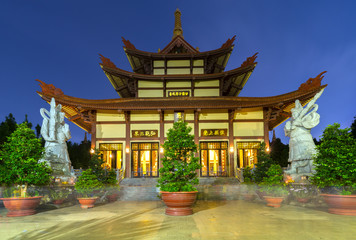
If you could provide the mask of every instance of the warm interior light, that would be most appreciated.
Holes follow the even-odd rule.
[[[266,151],[269,152],[270,150],[269,146],[268,148],[267,146]]]
[[[111,159],[113,157],[111,153],[110,156]]]
[[[160,153],[164,153],[164,148],[162,147],[160,147]]]
[[[230,147],[230,153],[233,153],[234,151],[234,147]]]
[[[95,153],[95,150],[94,149],[90,149],[90,153],[93,154]]]
[[[129,147],[126,147],[126,153],[129,153],[130,151]]]

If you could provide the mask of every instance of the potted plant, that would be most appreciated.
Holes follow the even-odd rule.
[[[266,194],[262,189],[260,185],[265,177],[267,177],[267,172],[271,165],[274,163],[272,159],[270,154],[266,151],[266,143],[262,142],[259,149],[258,150],[257,155],[258,163],[256,163],[256,167],[253,172],[254,176],[254,181],[257,183],[256,188],[256,193],[261,200],[264,200],[264,197]]]
[[[52,200],[53,204],[58,205],[62,204],[68,197],[72,189],[68,189],[61,187],[57,187],[59,188],[50,188],[50,197]]]
[[[103,186],[102,182],[98,180],[97,176],[93,173],[92,169],[88,169],[84,171],[83,171],[81,176],[80,176],[75,184],[75,188],[77,192],[79,195],[78,199],[80,204],[81,204],[81,208],[85,209],[94,207],[95,202],[98,198],[100,194],[100,190],[101,190]]]
[[[50,167],[44,163],[37,162],[42,158],[44,151],[40,139],[36,138],[34,131],[29,128],[26,122],[19,125],[14,132],[10,135],[0,151],[0,183],[17,190],[10,191],[10,194],[1,199],[8,210],[7,216],[11,217],[18,216],[23,216],[35,214],[35,209],[39,204],[42,196],[32,196],[29,192],[29,187],[35,185],[37,186],[49,184],[52,178]]]
[[[352,136],[350,129],[340,129],[340,124],[336,123],[325,128],[321,140],[321,144],[317,146],[317,153],[314,158],[315,172],[311,179],[311,182],[320,188],[323,193],[322,195],[329,207],[328,211],[331,213],[345,215],[351,215],[356,216],[356,145],[356,140]]]
[[[311,199],[311,198],[314,194],[315,191],[313,189],[310,185],[299,185],[293,184],[291,188],[290,189],[290,193],[291,191],[292,195],[298,202],[303,203],[308,203]]]
[[[193,213],[191,206],[194,204],[198,190],[193,186],[198,184],[199,182],[197,175],[197,170],[201,168],[201,166],[198,162],[198,158],[194,156],[197,151],[197,146],[194,141],[194,136],[190,134],[191,127],[188,127],[186,122],[178,121],[173,124],[173,128],[169,129],[167,135],[167,140],[163,143],[164,153],[164,157],[162,160],[162,167],[159,171],[160,175],[157,187],[160,188],[162,199],[166,205],[166,215],[181,216],[189,215]]]
[[[104,183],[106,192],[107,192],[107,196],[108,202],[113,202],[117,200],[119,189],[120,189],[118,183],[116,173],[113,169],[110,169],[107,173]]]
[[[275,207],[276,208],[280,207],[282,202],[288,194],[289,191],[287,189],[283,181],[283,171],[281,167],[277,164],[272,164],[266,173],[267,177],[264,177],[262,183],[260,184],[262,191],[266,194],[264,198],[267,204],[267,206]]]
[[[242,195],[244,200],[248,201],[252,201],[255,199],[256,195],[255,192],[256,194],[257,187],[254,181],[254,175],[252,171],[251,167],[247,166],[249,167],[244,168],[243,171],[243,181],[241,186],[242,190]]]

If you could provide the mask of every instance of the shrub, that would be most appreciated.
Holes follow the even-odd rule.
[[[202,167],[198,162],[198,158],[193,156],[197,151],[197,146],[194,141],[194,136],[190,134],[191,128],[186,125],[188,124],[182,121],[178,121],[173,124],[173,128],[169,129],[167,135],[167,139],[163,145],[164,151],[164,157],[162,160],[163,167],[159,169],[160,175],[157,187],[160,187],[161,191],[175,192],[186,191],[196,191],[195,185],[199,183],[196,170],[200,169]]]
[[[322,136],[320,145],[316,146],[318,151],[314,158],[314,163],[316,172],[311,179],[312,183],[325,190],[328,190],[332,193],[338,193],[348,195],[356,192],[356,140],[352,136],[350,129],[340,129],[340,124],[336,123],[325,128]]]
[[[21,123],[16,129],[8,138],[4,144],[0,152],[0,183],[7,185],[20,185],[20,197],[26,197],[27,193],[27,189],[29,185],[45,185],[50,183],[52,178],[51,174],[52,172],[50,167],[45,162],[39,163],[38,162],[42,157],[45,149],[42,147],[41,140],[36,138],[34,131],[29,128],[26,123]]]

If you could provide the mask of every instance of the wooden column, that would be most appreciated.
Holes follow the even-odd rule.
[[[90,132],[91,136],[91,148],[94,149],[96,148],[96,112],[93,112],[92,115],[91,128]]]
[[[194,111],[194,141],[196,145],[197,143],[198,149],[199,152],[199,112],[202,110],[198,109]],[[195,155],[195,157],[200,157],[199,154],[201,153],[197,152]],[[198,177],[200,177],[200,172],[198,169]]]
[[[235,169],[234,162],[234,152],[230,152],[230,150],[231,146],[234,150],[234,135],[233,122],[235,111],[236,110],[229,110],[228,117],[229,115],[229,150],[228,148],[229,155],[229,176],[232,177],[234,176],[234,167]]]
[[[160,110],[159,109],[160,117],[160,140],[159,157],[160,159],[159,164],[159,168],[163,167],[162,166],[162,162],[161,160],[164,156],[164,153],[161,153],[161,148],[164,143],[164,137],[165,133],[164,128],[164,111]]]
[[[131,163],[130,154],[131,150],[130,143],[130,111],[126,111],[125,113],[124,111],[125,116],[126,130],[125,149],[125,177],[129,178],[131,175]],[[126,149],[129,148],[130,150],[128,154],[126,150]]]
[[[264,108],[263,110],[264,124],[264,141],[266,145],[266,148],[269,149],[270,149],[269,136],[269,124],[268,109]]]

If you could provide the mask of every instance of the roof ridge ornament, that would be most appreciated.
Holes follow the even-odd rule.
[[[117,69],[118,69],[114,63],[108,58],[104,57],[103,55],[99,54],[100,56],[101,61],[103,62],[100,64],[106,67]]]
[[[58,88],[57,88],[52,84],[47,84],[42,81],[38,79],[35,80],[38,81],[43,93],[46,94],[48,94],[58,96],[63,96],[64,94],[62,90]]]
[[[175,16],[175,26],[173,31],[173,35],[172,39],[173,39],[178,36],[181,36],[183,39],[183,33],[181,21],[181,11],[177,8],[174,14]]]
[[[223,44],[222,44],[221,48],[226,48],[231,46],[235,40],[236,39],[236,35],[234,35],[230,40],[230,38]]]
[[[134,45],[128,40],[127,41],[124,37],[120,37],[122,38],[123,45],[124,43],[124,48],[133,49],[135,50],[136,49]]]
[[[298,89],[298,90],[303,91],[313,89],[321,86],[321,81],[324,77],[323,74],[327,72],[328,71],[324,71],[322,72],[314,78],[310,78],[304,83],[302,83]]]
[[[254,64],[257,64],[257,62],[255,62],[255,61],[257,57],[258,52],[256,52],[253,56],[249,57],[242,63],[240,67],[242,68],[247,67]]]

